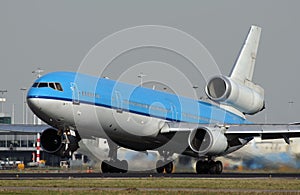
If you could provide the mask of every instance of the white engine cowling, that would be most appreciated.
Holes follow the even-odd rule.
[[[201,128],[194,129],[190,134],[188,139],[188,143],[190,147],[194,152],[198,153],[199,156],[216,156],[220,155],[226,151],[228,146],[227,138],[225,136],[220,130],[219,128],[215,129],[217,128],[199,127]]]
[[[207,96],[212,100],[221,103],[229,105],[237,109],[245,114],[254,114],[264,109],[264,90],[260,86],[256,85],[250,81],[246,81],[243,84],[228,77],[222,76],[216,76],[209,81],[205,89]]]

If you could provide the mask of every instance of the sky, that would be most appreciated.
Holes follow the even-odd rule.
[[[129,0],[125,1],[67,0],[38,1],[30,0],[0,0],[0,90],[8,90],[4,95],[7,99],[3,106],[6,113],[11,114],[13,103],[15,108],[15,123],[22,123],[22,92],[20,88],[30,88],[36,76],[31,72],[39,68],[44,69],[46,73],[56,71],[76,71],[85,69],[82,65],[87,54],[100,42],[125,29],[130,29],[143,26],[167,27],[175,32],[183,32],[201,43],[213,59],[206,61],[207,55],[198,53],[204,64],[216,63],[220,72],[225,75],[229,74],[249,29],[252,24],[262,26],[262,33],[253,81],[265,89],[266,110],[249,118],[256,122],[278,123],[295,122],[300,121],[299,63],[300,23],[299,1],[258,0],[248,1],[231,0],[225,1],[182,1],[172,0],[158,1]],[[205,78],[194,69],[186,59],[175,52],[161,48],[143,47],[138,49],[130,50],[122,53],[109,64],[102,75],[117,79],[121,78],[128,73],[129,82],[138,85],[140,81],[136,73],[143,71],[145,82],[161,82],[176,83],[176,92],[185,87],[175,74],[171,74],[166,67],[159,69],[160,65],[172,65],[171,69],[183,74],[193,86],[198,85],[197,96],[204,96]],[[198,51],[188,51],[188,45],[184,38],[177,40],[170,36],[162,41],[175,47],[182,45],[182,49],[195,55]],[[121,46],[120,42],[115,42],[109,48],[116,52]],[[95,55],[105,58],[106,52]],[[169,81],[157,81],[158,77]],[[127,43],[132,44],[131,39]],[[130,68],[133,63],[134,69]]]

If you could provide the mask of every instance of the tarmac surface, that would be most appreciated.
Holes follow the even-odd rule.
[[[195,193],[232,193],[236,194],[251,193],[259,194],[263,193],[268,194],[299,194],[300,190],[271,190],[265,189],[267,190],[261,189],[219,189],[197,188],[104,188],[100,187],[94,188],[83,188],[77,187],[73,188],[43,187],[3,187],[7,190],[15,190],[22,191],[26,190],[35,191],[50,191],[54,193],[55,192],[68,192],[72,193],[80,191],[98,191],[102,192],[105,191],[109,193],[110,192],[118,192],[122,193],[126,192],[130,193],[134,192],[138,193],[153,192],[159,193],[164,192],[176,193],[177,194],[190,192]],[[0,191],[2,187],[0,187]]]
[[[219,175],[202,174],[190,173],[177,173],[169,174],[147,173],[104,173],[106,174],[98,173],[0,173],[0,180],[7,179],[44,179],[67,178],[147,178],[154,177],[158,178],[162,177],[167,178],[234,178],[289,178],[293,179],[300,178],[300,173],[223,173]]]
[[[249,179],[255,181],[256,179],[273,178],[277,179],[284,178],[290,180],[294,180],[300,178],[300,173],[230,173],[226,172],[219,175],[200,174],[192,173],[177,173],[169,174],[147,173],[109,173],[103,174],[98,172],[88,173],[71,172],[51,173],[24,173],[0,172],[0,180],[41,180],[70,179],[74,179],[78,180],[86,178],[105,179],[112,179],[145,178],[194,178],[213,179],[217,178],[230,179]],[[214,188],[181,188],[173,187],[175,188],[139,187],[107,187],[103,186],[91,187],[69,187],[43,186],[39,187],[35,186],[0,186],[0,192],[12,192],[21,194],[21,192],[27,192],[38,191],[52,193],[60,193],[64,192],[74,194],[86,192],[103,192],[107,193],[116,192],[121,194],[125,193],[127,194],[132,193],[137,194],[142,193],[147,194],[147,192],[152,193],[159,193],[163,192],[176,193],[214,193],[251,194],[251,193],[258,194],[300,194],[300,190],[296,189],[268,189],[268,185],[265,189],[250,189],[238,188],[234,189]]]

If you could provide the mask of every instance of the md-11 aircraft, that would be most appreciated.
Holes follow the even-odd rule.
[[[108,139],[109,149],[109,160],[104,160],[101,166],[102,172],[128,172],[128,162],[117,158],[118,146],[138,151],[157,150],[161,156],[161,160],[157,161],[155,169],[160,173],[164,172],[172,173],[173,167],[171,156],[175,153],[196,157],[196,173],[220,174],[224,168],[221,161],[215,161],[216,157],[226,155],[243,147],[257,135],[264,139],[274,139],[283,138],[288,144],[290,137],[300,137],[300,124],[255,124],[246,119],[246,115],[253,115],[265,109],[264,89],[252,81],[253,74],[261,31],[260,27],[252,25],[234,66],[229,76],[217,75],[209,80],[205,89],[206,94],[210,100],[194,99],[174,94],[133,85],[113,80],[75,72],[57,72],[49,73],[37,79],[28,92],[27,99],[28,105],[35,114],[46,123],[54,127],[44,131],[41,136],[41,146],[48,152],[64,156],[69,156],[78,149],[78,142],[83,138],[98,137]]]

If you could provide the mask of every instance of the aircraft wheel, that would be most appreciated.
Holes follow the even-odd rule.
[[[199,160],[196,164],[196,172],[199,174],[221,174],[223,170],[223,166],[221,161],[206,161]]]
[[[213,161],[209,161],[208,164],[209,165],[208,169],[208,173],[211,174],[216,174],[217,170],[217,167],[215,162]]]
[[[123,166],[123,161],[117,160],[115,161],[110,161],[111,165],[110,164],[111,170],[110,172],[113,173],[122,173],[124,172],[123,168],[122,164]]]
[[[170,162],[168,163],[164,166],[166,173],[172,173],[173,169],[174,165],[173,167],[173,162]]]
[[[162,160],[158,160],[156,164],[156,169],[157,173],[163,173],[164,172],[164,168],[163,161]]]
[[[207,169],[207,165],[206,161],[204,161],[200,160],[196,162],[196,172],[199,174],[205,174]]]
[[[119,161],[121,160],[113,161],[109,161],[106,160],[102,161],[101,167],[102,173],[126,173],[128,170],[128,162],[125,160]]]
[[[109,169],[110,169],[110,165],[109,165],[107,160],[103,160],[105,161],[102,161],[101,166],[102,173],[106,173],[110,172]]]
[[[121,166],[120,167],[122,173],[127,173],[128,171],[128,162],[126,160],[122,160],[120,163]]]
[[[221,174],[223,170],[223,165],[221,161],[217,161],[215,162],[216,170],[216,174]]]

